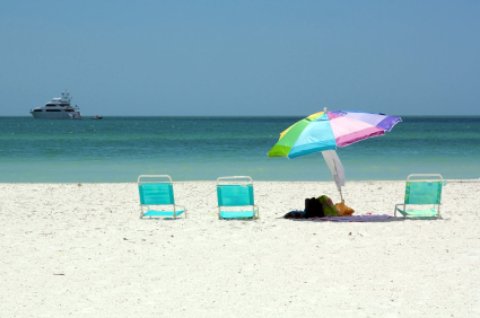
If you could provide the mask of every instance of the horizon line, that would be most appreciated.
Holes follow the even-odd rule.
[[[209,118],[213,117],[224,118],[231,118],[235,117],[240,118],[282,118],[301,117],[305,117],[310,114],[302,115],[82,115],[82,118],[89,119],[94,118],[98,116],[114,118],[128,117],[143,118],[153,117],[176,118]],[[402,115],[392,114],[383,114],[389,116],[412,117],[450,117],[454,118],[463,117],[480,117],[480,114],[457,114],[453,115],[447,114],[437,114],[433,115],[423,114],[406,114]],[[28,115],[0,115],[0,118],[34,118]]]

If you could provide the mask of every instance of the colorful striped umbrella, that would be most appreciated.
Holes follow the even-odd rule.
[[[372,137],[382,135],[391,130],[397,123],[401,122],[401,118],[397,116],[391,116],[380,114],[339,111],[328,111],[325,107],[324,111],[313,114],[295,123],[282,132],[278,141],[268,152],[268,157],[284,157],[293,158],[317,152],[322,152],[327,163],[333,175],[339,189],[341,196],[341,186],[344,185],[343,168],[335,151],[339,147],[344,147],[359,141]]]
[[[401,118],[396,116],[388,116],[383,114],[337,111],[328,111],[326,110],[313,114],[295,123],[282,132],[278,141],[268,152],[268,157],[282,157],[295,158],[304,155],[325,150],[334,150],[340,147],[344,147],[359,141],[372,137],[382,135],[389,131],[399,122],[401,122]]]

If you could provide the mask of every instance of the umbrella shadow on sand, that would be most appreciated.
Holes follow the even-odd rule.
[[[389,222],[404,221],[404,217],[400,218],[385,214],[366,214],[364,215],[341,216],[331,217],[315,218],[311,218],[310,221],[317,222],[369,222],[367,223],[376,222],[374,223],[381,222]],[[308,219],[302,219],[306,221],[310,219]]]
[[[391,215],[385,214],[360,214],[362,215],[342,216],[323,217],[303,218],[289,218],[281,217],[284,219],[288,220],[306,222],[304,221],[317,222],[341,222],[372,223],[397,222],[410,221],[440,220],[436,218],[429,218],[415,219],[400,217],[396,217]]]

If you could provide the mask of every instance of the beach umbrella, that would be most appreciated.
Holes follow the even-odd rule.
[[[330,111],[325,108],[323,111],[315,113],[300,120],[293,124],[282,132],[276,144],[272,147],[268,153],[268,157],[281,157],[294,158],[313,153],[321,152],[338,188],[342,200],[343,202],[343,196],[340,188],[345,185],[345,175],[343,166],[335,150],[369,138],[382,135],[390,131],[397,123],[401,122],[401,118],[397,116],[389,116],[384,114],[380,114],[345,111]]]

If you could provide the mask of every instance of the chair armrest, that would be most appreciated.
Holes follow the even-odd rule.
[[[403,213],[405,210],[405,204],[403,203],[399,203],[401,204],[396,204],[394,210],[394,216],[396,217],[397,210],[399,213],[400,211],[402,215],[405,213]],[[403,208],[398,208],[401,206],[403,206]]]
[[[175,204],[174,207],[175,211],[179,210],[183,210],[184,212],[185,218],[187,218],[187,210],[185,206],[181,205],[179,205]]]
[[[260,218],[259,217],[259,207],[257,205],[253,205],[254,212],[255,218],[256,219]]]

